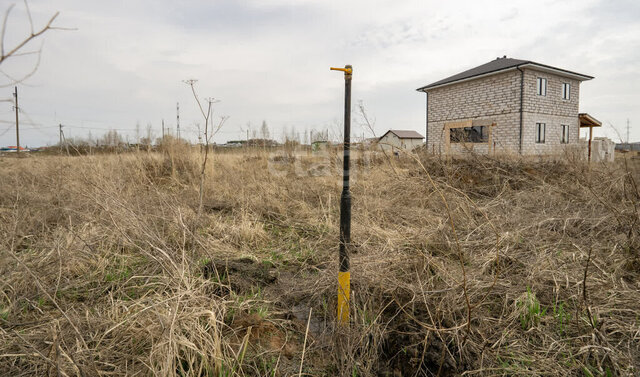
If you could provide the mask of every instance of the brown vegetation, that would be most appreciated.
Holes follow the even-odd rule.
[[[307,157],[272,158],[259,151],[232,154],[214,153],[207,173],[202,216],[198,216],[199,152],[178,146],[163,151],[75,157],[53,156],[0,160],[0,370],[7,375],[82,375],[285,376],[290,375],[353,376],[547,375],[556,376],[638,375],[640,368],[640,227],[638,173],[632,162],[588,167],[580,162],[494,160],[483,157],[448,162],[429,156],[388,160],[379,157],[355,160],[358,171],[353,186],[352,325],[349,330],[334,329],[337,263],[339,179],[337,155],[327,159],[328,168],[320,169]]]

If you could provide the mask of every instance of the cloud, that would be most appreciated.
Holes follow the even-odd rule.
[[[520,0],[509,3],[460,1],[300,1],[282,0],[220,1],[190,0],[179,2],[142,0],[134,2],[89,2],[77,0],[60,0],[31,3],[36,25],[45,21],[56,10],[62,11],[58,23],[78,30],[47,33],[39,72],[20,87],[22,108],[40,129],[25,127],[23,138],[30,146],[58,142],[57,124],[64,123],[75,136],[85,135],[92,126],[94,136],[109,127],[128,130],[124,132],[133,137],[136,123],[153,125],[158,135],[163,118],[167,127],[175,127],[176,102],[181,102],[181,128],[195,140],[195,123],[201,122],[189,89],[181,80],[198,78],[197,88],[201,96],[221,98],[215,113],[231,116],[216,141],[242,138],[249,122],[256,128],[265,119],[277,136],[286,128],[334,127],[342,118],[343,77],[327,68],[351,63],[354,67],[353,96],[355,101],[361,99],[377,120],[378,133],[392,127],[424,130],[424,97],[414,89],[504,55],[562,67],[597,76],[581,88],[581,109],[603,120],[622,125],[627,117],[640,119],[637,89],[639,84],[640,22],[634,17],[640,6],[637,1],[547,1],[543,5]],[[0,121],[12,121],[11,104],[0,102]],[[25,69],[27,61],[1,67],[14,73]],[[25,27],[23,14],[17,13],[11,30]],[[12,132],[0,135],[0,145],[13,144]],[[0,122],[0,133],[12,125]],[[10,97],[9,89],[0,98]],[[640,139],[640,126],[634,135]]]

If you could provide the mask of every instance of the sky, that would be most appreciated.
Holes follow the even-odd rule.
[[[594,76],[594,80],[583,82],[580,89],[580,112],[588,112],[605,124],[593,134],[626,141],[626,123],[629,118],[632,142],[640,140],[640,0],[520,1],[418,1],[206,0],[124,0],[102,1],[70,0],[33,0],[28,3],[36,30],[56,12],[60,13],[53,25],[72,30],[51,30],[25,47],[24,51],[42,50],[36,72],[18,85],[22,146],[52,145],[58,142],[60,123],[67,138],[94,138],[113,128],[134,143],[149,127],[154,137],[159,137],[163,119],[168,132],[176,133],[176,103],[180,104],[181,136],[197,141],[197,125],[204,123],[185,79],[197,79],[196,88],[199,99],[215,97],[214,118],[229,117],[213,141],[220,143],[258,134],[264,120],[273,138],[280,138],[286,133],[326,129],[336,138],[342,133],[344,82],[342,73],[330,71],[329,67],[350,64],[354,67],[352,137],[372,137],[355,109],[362,102],[378,136],[390,129],[407,129],[425,133],[425,94],[417,92],[417,88],[502,56],[530,60]],[[24,77],[38,62],[38,55],[23,55],[5,61],[0,67],[0,145],[15,145],[15,118],[12,100],[13,87],[8,77]],[[5,48],[10,47],[30,32],[24,3],[16,0],[7,24]],[[13,2],[1,0],[0,10],[4,11]]]

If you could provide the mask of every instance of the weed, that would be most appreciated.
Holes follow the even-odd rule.
[[[563,302],[555,302],[553,308],[553,314],[556,324],[556,329],[560,335],[564,335],[566,331],[566,327],[571,318],[570,313],[565,310]]]
[[[545,316],[546,312],[546,309],[542,308],[539,301],[535,295],[531,290],[530,287],[527,287],[527,292],[525,297],[517,301],[517,306],[520,310],[520,322],[522,329],[527,330],[533,327],[538,326],[541,318]]]

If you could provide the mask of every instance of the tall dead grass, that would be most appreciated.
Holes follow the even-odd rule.
[[[302,374],[318,376],[577,375],[636,375],[640,367],[639,266],[638,161],[590,167],[579,162],[472,159],[445,161],[428,155],[392,160],[371,156],[354,161],[359,170],[353,186],[352,325],[348,330],[334,329],[340,183],[338,174],[320,175],[341,166],[336,155],[323,160],[327,169],[318,169],[312,157],[289,156],[276,158],[258,150],[240,154],[214,153],[206,183],[202,217],[198,215],[199,162],[198,151],[175,145],[169,151],[96,156],[0,159],[0,369],[9,375],[99,375],[280,376]]]

